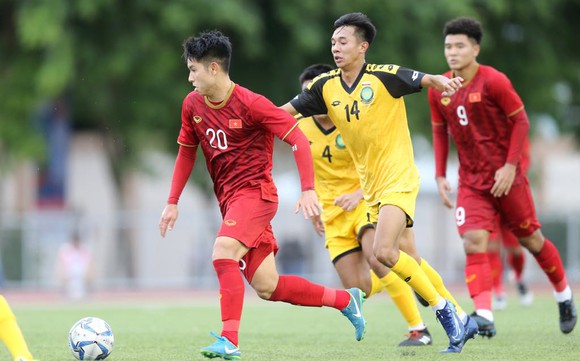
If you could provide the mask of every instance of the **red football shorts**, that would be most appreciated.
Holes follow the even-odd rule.
[[[218,235],[234,238],[250,249],[240,261],[240,269],[250,283],[256,270],[267,256],[273,252],[276,254],[279,248],[273,233],[271,224],[270,223],[276,213],[278,205],[277,203],[262,199],[262,193],[260,189],[247,189],[239,192],[228,202]]]
[[[501,243],[504,247],[511,248],[516,248],[521,246],[518,239],[510,230],[504,223],[499,215],[496,218],[496,222],[494,222],[494,227],[489,237],[489,242],[499,242],[501,238]]]
[[[465,186],[459,185],[456,209],[456,225],[461,236],[467,231],[484,229],[492,232],[496,226],[498,215],[502,220],[502,224],[508,228],[516,237],[525,237],[529,236],[541,226],[536,216],[534,204],[528,180],[526,177],[523,181],[518,183],[512,187],[508,195],[497,198],[492,196],[489,191],[481,191]]]

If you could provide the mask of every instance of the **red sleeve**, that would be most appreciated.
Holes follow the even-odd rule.
[[[526,113],[524,109],[511,116],[510,119],[513,123],[512,131],[510,137],[510,143],[508,151],[508,155],[506,161],[508,163],[516,165],[520,161],[524,147],[528,137],[529,121]]]
[[[435,166],[436,170],[435,175],[437,177],[446,177],[446,171],[449,148],[449,139],[447,125],[444,118],[439,111],[438,106],[439,96],[440,92],[431,88],[428,91],[428,96],[430,107],[433,138],[433,143],[435,159]]]
[[[510,117],[522,109],[524,105],[521,99],[513,87],[512,83],[506,75],[498,71],[494,71],[489,74],[488,81],[488,90],[493,99],[502,110],[506,116]]]
[[[291,146],[294,154],[300,177],[301,187],[302,191],[310,190],[314,190],[314,171],[311,151],[309,142],[301,130],[297,126],[291,131],[289,132],[283,140]]]
[[[170,192],[167,203],[170,204],[177,204],[193,168],[195,162],[197,150],[197,146],[195,147],[180,146],[176,159],[173,174]]]
[[[442,125],[432,124],[433,138],[434,153],[435,157],[436,177],[446,177],[446,173],[447,161],[449,150],[449,138],[446,125]]]
[[[180,132],[178,136],[177,143],[183,145],[190,147],[198,146],[199,141],[193,129],[194,125],[192,123],[193,118],[192,109],[191,111],[194,94],[190,93],[184,100],[182,105],[181,118],[181,127]]]
[[[277,137],[282,140],[297,126],[297,119],[284,110],[276,106],[269,100],[263,96],[258,95],[255,100],[251,105],[250,111],[252,116],[251,118],[259,123],[266,128]]]
[[[522,155],[519,163],[524,174],[526,174],[529,168],[530,164],[530,144],[529,137],[526,137],[526,141],[525,141],[523,150],[522,151]]]

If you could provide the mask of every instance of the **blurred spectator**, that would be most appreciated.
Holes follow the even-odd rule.
[[[70,242],[62,244],[58,253],[57,273],[60,286],[67,296],[73,299],[81,299],[87,296],[89,290],[93,280],[93,263],[92,254],[88,248],[82,243],[79,234],[75,232]]]

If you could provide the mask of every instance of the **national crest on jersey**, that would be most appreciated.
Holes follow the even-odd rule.
[[[371,86],[370,87],[370,82],[366,82],[361,85],[363,86],[360,94],[361,100],[363,103],[368,104],[373,100],[374,96],[374,92]]]
[[[341,134],[338,134],[335,139],[335,144],[338,149],[345,149],[346,147],[343,141],[342,136]]]

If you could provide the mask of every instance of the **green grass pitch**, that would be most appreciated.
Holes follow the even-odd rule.
[[[368,323],[365,339],[360,342],[355,342],[353,329],[347,319],[334,309],[306,308],[259,300],[248,290],[241,326],[240,345],[243,360],[279,360],[441,360],[445,359],[464,360],[580,360],[580,342],[577,330],[566,336],[559,331],[557,305],[550,295],[537,295],[532,306],[525,308],[519,305],[515,296],[511,296],[508,310],[495,312],[498,335],[491,340],[478,338],[469,341],[460,355],[442,355],[437,352],[447,346],[447,339],[432,310],[420,308],[421,313],[434,338],[434,345],[420,348],[397,348],[406,331],[406,325],[391,301],[383,293],[367,301],[363,310]],[[198,299],[162,302],[157,297],[155,301],[107,302],[59,303],[47,306],[34,304],[19,305],[12,302],[14,310],[32,351],[40,361],[60,361],[75,360],[68,349],[67,338],[69,328],[79,319],[86,316],[102,317],[111,325],[115,336],[115,346],[112,355],[106,360],[117,361],[142,360],[148,361],[167,360],[173,361],[204,360],[197,350],[213,342],[208,331],[219,332],[221,323],[217,299],[205,297]],[[0,360],[11,360],[5,347],[0,347]],[[470,302],[462,297],[461,304],[468,306]]]

